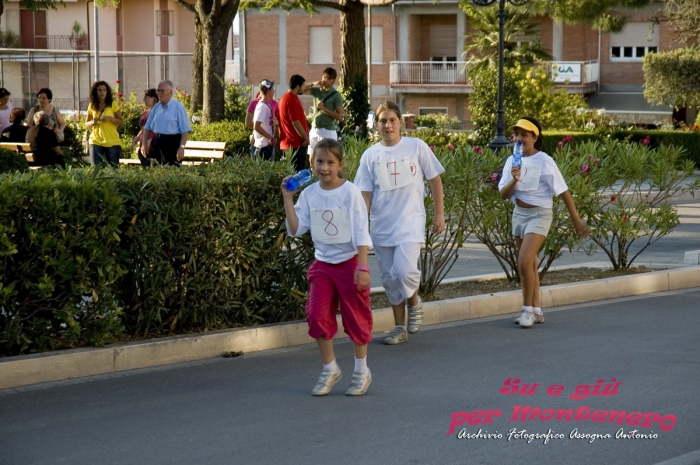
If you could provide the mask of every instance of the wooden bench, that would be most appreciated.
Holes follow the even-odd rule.
[[[34,162],[34,157],[29,143],[2,142],[0,142],[0,147],[25,155],[27,162]]]
[[[193,141],[188,140],[185,147],[184,159],[182,162],[183,165],[198,165],[202,163],[212,162],[223,159],[225,150],[226,142],[215,142]],[[136,159],[120,159],[120,164],[135,165],[140,165],[141,163],[137,157]]]

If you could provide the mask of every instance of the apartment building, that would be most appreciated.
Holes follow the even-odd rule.
[[[99,70],[101,79],[111,83],[120,80],[120,91],[126,95],[135,91],[139,96],[144,89],[155,87],[160,80],[169,79],[184,90],[191,90],[191,55],[194,49],[194,14],[177,5],[173,0],[120,0],[118,8],[110,7],[98,9],[98,27],[95,27],[94,0],[66,0],[55,9],[26,10],[15,0],[6,0],[0,30],[6,37],[5,46],[0,53],[0,81],[12,94],[12,103],[17,106],[33,104],[36,91],[44,86],[50,88],[54,96],[54,103],[63,110],[86,109],[90,87],[95,78],[95,39],[97,34],[99,46]],[[229,40],[229,57],[232,52],[233,40]]]
[[[391,5],[371,8],[371,18],[365,15],[366,32],[371,24],[371,88],[371,99],[373,107],[386,98],[396,101],[405,112],[416,114],[443,113],[469,121],[469,96],[474,88],[466,77],[464,57],[465,34],[469,31],[468,19],[456,1],[401,0]],[[620,34],[602,33],[587,26],[558,24],[548,17],[536,17],[537,37],[521,37],[518,41],[540,40],[551,52],[559,74],[554,78],[557,87],[585,95],[592,108],[604,108],[621,121],[649,124],[672,116],[672,108],[653,106],[647,103],[642,94],[644,79],[641,60],[645,54],[675,48],[670,29],[664,24],[653,26],[651,16],[659,7],[658,3],[638,11],[628,12],[629,24]],[[246,11],[242,13],[241,30],[242,80],[253,85],[266,77],[284,85],[292,74],[300,74],[309,80],[317,80],[326,66],[339,67],[340,20],[337,10],[322,7],[319,14],[310,17],[302,11],[285,12],[279,9],[268,12]]]

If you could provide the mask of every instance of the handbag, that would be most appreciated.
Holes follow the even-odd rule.
[[[54,128],[53,130],[56,136],[56,138],[59,144],[64,142],[65,140],[65,135],[63,131],[58,128]]]

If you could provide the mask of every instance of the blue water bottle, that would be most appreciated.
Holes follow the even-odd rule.
[[[285,184],[285,188],[289,191],[295,191],[311,180],[312,174],[311,170],[307,169],[304,169],[293,176],[287,180]]]
[[[522,143],[521,141],[517,141],[514,146],[513,155],[513,162],[512,166],[516,167],[520,167],[522,163]]]

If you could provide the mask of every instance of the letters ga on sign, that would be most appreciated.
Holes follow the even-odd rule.
[[[553,78],[554,82],[562,82],[568,81],[571,83],[581,83],[581,76],[582,64],[579,62],[560,62],[552,64],[553,70]]]

